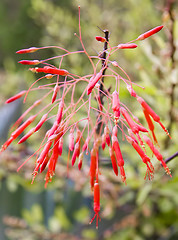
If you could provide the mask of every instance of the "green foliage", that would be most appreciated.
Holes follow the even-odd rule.
[[[34,225],[42,223],[43,219],[43,214],[41,206],[40,206],[36,204],[34,204],[31,209],[32,210],[23,209],[22,214],[23,218],[26,220],[29,225]]]
[[[54,215],[53,217],[49,219],[49,227],[52,232],[59,232],[61,228],[67,230],[71,227],[71,224],[67,217],[65,212],[64,211],[63,207],[57,207],[55,210]]]

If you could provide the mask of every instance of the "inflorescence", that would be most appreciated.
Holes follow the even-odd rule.
[[[90,154],[90,170],[89,172],[91,188],[94,193],[94,210],[95,214],[91,222],[96,218],[96,228],[98,225],[100,206],[99,167],[100,158],[99,153],[102,148],[104,150],[107,144],[114,173],[118,176],[118,166],[120,171],[121,180],[126,184],[126,176],[124,168],[124,161],[119,143],[118,134],[118,130],[122,131],[122,136],[130,143],[146,166],[146,175],[149,179],[153,179],[154,168],[150,158],[147,154],[144,145],[148,145],[154,155],[161,163],[167,174],[171,175],[169,169],[165,163],[161,154],[156,147],[158,143],[154,129],[154,122],[158,123],[168,136],[170,137],[160,118],[146,102],[137,94],[133,88],[133,83],[127,73],[119,66],[118,62],[111,60],[112,54],[123,49],[134,49],[138,47],[134,42],[143,40],[160,31],[164,26],[159,26],[141,35],[135,40],[112,47],[109,43],[109,34],[108,30],[103,30],[104,37],[96,36],[96,40],[104,44],[104,50],[97,56],[90,56],[84,46],[81,35],[80,16],[80,7],[79,9],[79,36],[75,34],[80,41],[83,48],[82,51],[71,52],[63,48],[56,46],[42,47],[38,48],[34,47],[17,51],[18,54],[30,53],[52,47],[64,52],[62,55],[43,60],[22,60],[18,62],[27,65],[40,65],[40,67],[33,67],[28,69],[36,74],[43,73],[44,75],[35,81],[27,91],[22,91],[16,95],[8,99],[5,103],[10,103],[24,96],[24,102],[30,93],[36,90],[42,89],[48,91],[42,98],[34,102],[14,124],[15,129],[11,134],[10,138],[5,142],[1,149],[1,152],[7,148],[37,118],[41,118],[39,122],[19,140],[18,144],[21,144],[34,134],[39,131],[45,122],[53,120],[53,125],[46,133],[39,148],[34,154],[36,158],[32,182],[33,182],[37,174],[42,172],[47,169],[45,180],[45,186],[51,181],[54,174],[57,161],[63,150],[63,139],[67,134],[69,141],[68,146],[69,150],[68,161],[68,168],[71,160],[72,167],[78,158],[78,165],[79,171],[82,167],[84,154]],[[63,59],[69,55],[84,53],[89,60],[94,71],[85,76],[74,75],[69,69],[62,69]],[[147,128],[143,126],[137,117],[121,102],[119,94],[120,81],[123,81],[129,93],[141,106],[147,124]],[[26,120],[24,120],[31,110],[42,103],[42,100],[52,95],[50,103],[44,107],[35,115],[31,116]],[[42,79],[50,80],[56,78],[54,83],[38,86],[38,89],[33,86]],[[57,67],[48,62],[56,58],[60,59],[59,66]],[[80,111],[85,112],[85,117],[76,120],[76,114]],[[76,96],[76,88],[83,85],[83,90],[80,96]],[[106,86],[108,79],[115,85],[114,89]],[[118,73],[121,70],[125,78]],[[53,110],[56,110],[56,114],[52,115]],[[23,166],[27,159],[18,170]],[[93,111],[95,114],[93,118]]]

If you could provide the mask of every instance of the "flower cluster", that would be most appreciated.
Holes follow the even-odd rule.
[[[17,128],[12,132],[10,137],[1,148],[1,152],[5,150],[13,141],[19,137],[35,119],[40,117],[40,121],[32,128],[19,140],[18,144],[21,144],[34,134],[39,131],[45,122],[49,121],[53,121],[53,125],[46,133],[39,148],[34,154],[36,158],[32,182],[33,182],[37,174],[42,172],[47,169],[45,180],[45,186],[51,181],[55,172],[56,164],[63,151],[63,138],[68,135],[68,148],[69,150],[67,168],[68,169],[70,165],[70,160],[72,167],[78,160],[78,168],[81,169],[85,154],[90,155],[90,169],[89,173],[91,189],[94,193],[94,210],[95,214],[91,222],[97,217],[96,228],[98,225],[100,206],[99,165],[100,159],[99,153],[102,148],[104,150],[107,144],[114,173],[118,176],[118,168],[120,171],[121,180],[126,184],[126,176],[124,168],[124,161],[119,143],[118,134],[119,129],[123,136],[138,154],[143,162],[146,166],[146,175],[149,179],[153,179],[154,168],[150,158],[145,149],[145,143],[150,148],[152,152],[161,163],[167,173],[171,176],[169,169],[165,163],[161,154],[157,148],[158,142],[154,130],[154,122],[158,123],[170,138],[169,134],[161,122],[160,118],[146,102],[137,94],[133,88],[134,84],[126,72],[121,68],[117,62],[112,60],[112,54],[123,49],[134,49],[138,46],[133,42],[143,40],[151,36],[161,30],[164,26],[159,26],[141,35],[136,39],[127,43],[123,43],[113,47],[109,43],[109,30],[103,30],[104,37],[97,36],[96,40],[104,44],[103,51],[97,56],[90,56],[84,46],[81,35],[80,16],[80,7],[79,10],[79,36],[75,34],[80,41],[83,48],[82,51],[71,52],[63,48],[56,46],[43,47],[39,48],[33,47],[17,51],[18,54],[30,53],[52,47],[64,52],[63,54],[48,59],[40,60],[22,60],[18,62],[27,65],[40,65],[40,67],[29,68],[29,70],[36,74],[40,73],[45,74],[35,81],[27,91],[22,91],[16,95],[7,100],[6,103],[9,103],[24,96],[24,102],[29,93],[42,89],[47,92],[42,98],[36,101],[23,114],[13,126]],[[90,62],[94,72],[84,76],[75,75],[68,69],[62,69],[63,59],[69,55],[82,53],[86,55]],[[139,120],[121,101],[119,91],[121,81],[123,81],[130,95],[139,103],[142,108],[148,127],[144,127]],[[51,95],[51,101],[36,114],[24,121],[29,112]],[[54,82],[39,86],[35,89],[34,85],[42,79],[50,80],[57,78]],[[59,59],[59,66],[57,67],[48,62],[55,59]],[[83,117],[76,120],[77,113],[82,111]],[[76,95],[76,88],[82,88],[80,96]],[[112,86],[108,87],[107,81],[112,82]],[[119,74],[121,70],[125,78]],[[56,114],[52,113],[56,110]],[[28,160],[28,158],[22,165]]]

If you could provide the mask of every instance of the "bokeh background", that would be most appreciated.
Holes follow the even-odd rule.
[[[93,55],[102,50],[101,45],[95,41],[95,35],[102,35],[97,26],[110,31],[110,43],[114,45],[134,39],[142,33],[158,25],[164,25],[163,30],[152,38],[139,43],[139,47],[134,51],[122,51],[117,58],[120,64],[127,72],[134,81],[145,87],[144,91],[139,88],[135,90],[147,100],[160,116],[172,136],[171,141],[157,125],[156,132],[164,159],[168,158],[178,151],[177,137],[178,133],[178,49],[178,7],[175,0],[85,0],[80,1],[62,0],[0,0],[0,145],[9,137],[10,127],[26,108],[31,105],[35,96],[29,95],[25,106],[20,100],[8,105],[4,104],[5,100],[19,91],[28,88],[35,79],[34,74],[30,73],[27,68],[17,63],[23,57],[15,54],[17,50],[34,46],[58,45],[72,51],[81,49],[80,43],[73,33],[78,33],[78,5],[81,5],[81,23],[83,40],[88,52]],[[173,159],[167,164],[172,172],[172,178],[166,175],[164,171],[156,161],[154,161],[156,170],[155,177],[152,181],[144,181],[144,175],[145,171],[136,153],[125,142],[121,143],[122,150],[126,163],[127,183],[126,187],[119,178],[114,176],[107,153],[103,154],[101,163],[102,167],[101,184],[101,221],[97,231],[94,224],[88,224],[93,215],[92,204],[92,197],[88,181],[88,173],[86,167],[80,172],[75,168],[71,169],[67,179],[65,161],[57,167],[56,175],[46,190],[44,186],[44,175],[38,176],[33,185],[31,183],[34,159],[30,160],[18,174],[16,171],[19,165],[36,149],[41,136],[38,135],[21,146],[13,144],[0,156],[0,239],[21,240],[95,239],[150,240],[178,240],[178,158]],[[77,56],[66,63],[66,68],[81,75],[86,73],[90,67],[85,57]],[[137,116],[141,116],[141,111],[135,106],[127,92],[123,89],[121,94],[122,100]],[[44,50],[25,57],[42,59],[53,56],[57,53],[53,50]],[[67,156],[67,143],[63,157]],[[44,133],[49,126],[45,125]]]

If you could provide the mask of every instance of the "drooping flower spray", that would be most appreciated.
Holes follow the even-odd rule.
[[[34,91],[44,90],[45,94],[41,99],[35,101],[16,122],[13,127],[15,130],[11,133],[10,138],[2,145],[1,152],[5,150],[23,131],[26,134],[17,142],[20,144],[39,131],[48,120],[52,121],[53,125],[45,134],[37,151],[33,154],[36,158],[32,182],[34,181],[36,176],[46,170],[45,187],[52,180],[59,157],[62,155],[64,145],[62,140],[68,137],[68,151],[67,172],[71,166],[75,167],[78,160],[78,167],[81,171],[83,164],[83,160],[86,154],[90,156],[89,182],[94,196],[94,210],[95,214],[91,221],[91,224],[96,217],[96,228],[98,226],[100,207],[100,151],[107,148],[110,156],[113,169],[116,176],[120,175],[121,181],[126,183],[126,173],[124,167],[125,163],[120,145],[124,138],[135,150],[138,155],[146,166],[146,176],[152,180],[154,173],[154,167],[145,149],[145,145],[148,145],[152,152],[161,163],[167,174],[171,175],[170,171],[163,159],[163,157],[157,148],[158,142],[154,128],[154,123],[158,123],[168,136],[170,137],[168,132],[158,116],[143,98],[138,95],[133,88],[134,84],[126,72],[120,66],[118,62],[112,59],[113,54],[124,49],[132,49],[132,51],[139,46],[133,42],[138,42],[147,38],[160,31],[164,26],[159,26],[142,34],[137,38],[127,43],[121,43],[116,46],[111,46],[109,42],[109,30],[103,30],[103,36],[95,36],[96,40],[103,44],[103,50],[96,56],[90,56],[86,50],[82,38],[80,20],[80,6],[79,9],[79,35],[75,34],[82,46],[83,50],[72,52],[58,46],[34,47],[17,51],[18,54],[30,53],[48,48],[55,48],[64,52],[61,55],[42,60],[22,60],[18,62],[25,65],[39,65],[39,67],[30,67],[29,70],[36,74],[44,74],[31,85],[29,89],[20,92],[6,101],[7,104],[24,96],[24,103],[29,94],[33,94]],[[91,65],[93,71],[83,76],[73,74],[70,69],[63,69],[63,59],[72,54],[85,54]],[[131,96],[140,106],[143,110],[143,114],[148,126],[143,126],[137,117],[134,116],[127,106],[123,103],[119,93],[120,83],[122,80],[126,88]],[[30,111],[40,105],[45,98],[51,97],[50,102],[34,115],[30,117]],[[36,119],[39,119],[35,127],[31,128],[27,133],[26,130]],[[59,64],[57,67],[49,62],[55,59],[59,59]],[[46,80],[46,85],[34,86],[42,80]],[[84,116],[77,119],[77,115],[81,110]],[[80,95],[76,94],[76,88],[81,88]],[[118,131],[122,131],[122,140],[118,136]],[[32,157],[30,157],[19,167],[19,169]],[[109,88],[107,82],[111,83]],[[121,77],[119,71],[123,73]]]

